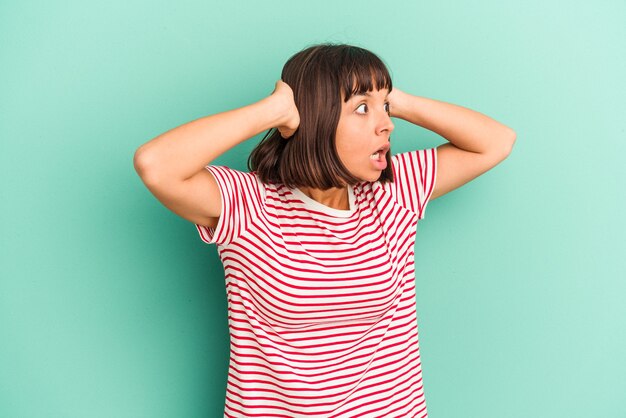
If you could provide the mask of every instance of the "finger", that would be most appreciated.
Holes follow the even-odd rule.
[[[282,130],[284,131],[280,131],[281,135],[284,139],[288,139],[293,136],[293,135],[295,131],[291,130]]]

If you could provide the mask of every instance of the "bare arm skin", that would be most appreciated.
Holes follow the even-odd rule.
[[[403,119],[437,133],[450,142],[437,147],[437,171],[434,189],[430,199],[432,200],[472,180],[497,165],[509,155],[516,139],[516,133],[510,128],[483,114],[464,107],[406,93],[394,87],[389,96],[391,116]]]
[[[221,213],[221,201],[220,192],[214,177],[204,167],[233,147],[266,130],[277,127],[283,137],[287,138],[293,134],[299,125],[299,115],[293,99],[293,92],[287,84],[279,80],[270,96],[252,104],[236,109],[200,118],[165,132],[139,147],[134,155],[134,167],[148,189],[162,204],[175,213],[191,222],[206,226],[215,227]]]

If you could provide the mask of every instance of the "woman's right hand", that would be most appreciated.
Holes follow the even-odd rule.
[[[279,103],[283,110],[283,117],[277,127],[282,137],[286,139],[291,138],[299,126],[300,122],[300,118],[298,110],[295,103],[293,92],[290,86],[281,80],[276,81],[275,88],[271,95]]]

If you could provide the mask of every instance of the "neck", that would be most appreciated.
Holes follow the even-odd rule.
[[[331,208],[341,210],[349,210],[350,208],[348,191],[347,187],[341,188],[334,188],[323,190],[307,187],[300,187],[299,190],[307,196],[320,203]]]

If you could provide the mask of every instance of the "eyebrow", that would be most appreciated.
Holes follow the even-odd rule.
[[[371,93],[367,92],[363,92],[365,93],[357,94],[353,95],[353,97],[360,96],[365,96],[370,97],[372,96]],[[388,92],[385,97],[388,97],[389,96],[389,92]]]

